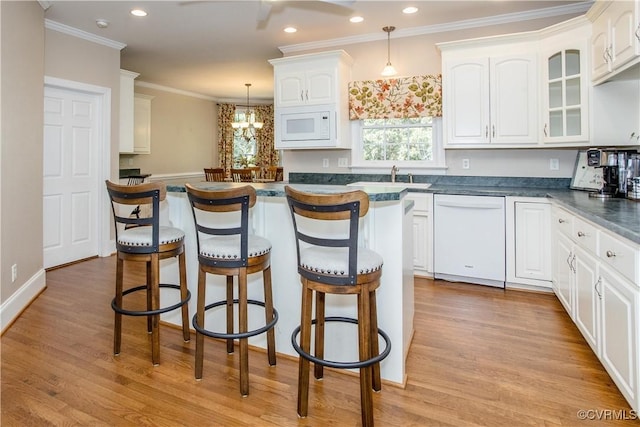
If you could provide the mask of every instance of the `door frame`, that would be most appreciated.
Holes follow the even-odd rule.
[[[84,93],[96,96],[98,109],[96,116],[99,126],[99,133],[97,137],[97,146],[95,152],[98,157],[97,163],[99,167],[93,185],[97,195],[96,202],[97,219],[94,226],[97,240],[98,256],[102,257],[111,255],[110,232],[110,215],[106,215],[110,212],[110,206],[106,191],[101,191],[104,181],[110,179],[111,157],[111,88],[48,76],[44,76],[44,88],[54,88],[67,91]]]

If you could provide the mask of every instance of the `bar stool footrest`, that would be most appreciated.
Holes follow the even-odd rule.
[[[277,310],[273,307],[273,319],[264,326],[253,330],[241,333],[227,333],[210,331],[202,327],[197,324],[197,314],[192,317],[192,325],[197,332],[210,337],[225,339],[241,339],[259,335],[273,328],[277,322],[279,317]],[[218,307],[227,305],[227,300],[221,300],[205,306],[205,311]],[[263,307],[265,307],[265,303],[262,301],[248,299],[246,303]],[[234,299],[233,301],[234,305],[238,305],[240,300]]]
[[[351,362],[346,362],[332,361],[318,358],[302,349],[296,340],[300,332],[300,325],[293,332],[291,336],[291,343],[297,353],[305,359],[319,365],[340,369],[348,369],[363,368],[378,363],[383,360],[389,355],[391,348],[391,341],[389,336],[382,330],[378,328],[378,333],[384,340],[386,345],[383,351],[379,354],[363,361]],[[338,322],[358,324],[357,319],[345,317],[326,317],[324,322]],[[312,325],[317,324],[316,319],[312,319]]]
[[[181,307],[189,302],[191,295],[190,291],[188,289],[186,299],[180,301],[177,303],[170,306],[164,307],[154,310],[128,310],[116,305],[115,298],[112,299],[111,306],[114,311],[123,315],[136,316],[144,316],[155,315],[169,312]],[[146,285],[142,285],[135,287],[126,290],[122,292],[123,297],[132,293],[144,290],[144,291],[148,290]],[[179,290],[181,289],[179,285],[167,284],[159,284],[160,289],[167,288]]]

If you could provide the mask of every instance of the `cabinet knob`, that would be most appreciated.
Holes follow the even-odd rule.
[[[564,220],[565,219],[559,218],[558,221],[560,224],[567,222]]]
[[[584,237],[587,235],[584,232],[580,231],[578,231],[577,234],[578,237]]]
[[[615,252],[611,251],[612,250],[607,250],[606,252],[606,256],[609,258],[615,257],[616,256]]]

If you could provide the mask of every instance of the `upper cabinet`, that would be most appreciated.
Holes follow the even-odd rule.
[[[348,112],[348,84],[351,79],[352,58],[343,50],[332,51],[279,58],[270,60],[274,68],[274,104],[275,114],[274,123],[275,145],[276,149],[286,149],[351,148]],[[288,132],[283,132],[286,125]]]
[[[596,84],[602,82],[640,62],[640,0],[618,0],[614,1],[597,1],[588,14],[593,23],[593,32],[591,40],[592,70],[592,79]]]
[[[153,96],[135,93],[134,98],[134,153],[139,154],[151,154],[151,102]]]
[[[443,53],[443,117],[446,133],[446,147],[477,146],[514,146],[537,143],[537,119],[538,69],[536,53],[528,53],[513,55],[471,57],[475,52],[462,53],[470,58],[451,58],[445,49]],[[496,52],[502,51],[496,47]]]
[[[134,79],[140,74],[129,71],[120,69],[120,112],[119,153],[134,154]]]
[[[542,121],[542,142],[547,143],[576,143],[587,142],[589,137],[589,89],[587,51],[587,35],[572,37],[568,33],[560,37],[545,39],[541,45],[546,47],[542,53],[544,60],[543,64]]]

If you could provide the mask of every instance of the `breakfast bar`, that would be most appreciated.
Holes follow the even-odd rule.
[[[391,383],[404,384],[406,380],[405,362],[413,333],[414,295],[413,282],[412,211],[414,202],[405,198],[407,190],[403,188],[374,187],[365,189],[370,199],[370,210],[360,223],[360,244],[379,253],[384,259],[381,285],[377,292],[379,328],[388,334],[392,342],[390,355],[381,362],[381,377]],[[259,197],[251,215],[251,231],[270,240],[272,245],[271,260],[274,305],[280,316],[275,325],[277,353],[298,357],[291,343],[291,334],[300,322],[301,285],[297,269],[295,238],[283,183],[252,183]],[[192,294],[196,296],[198,271],[197,245],[192,212],[184,186],[168,186],[163,220],[184,230],[188,286]],[[357,361],[357,328],[353,325],[327,325],[327,336],[331,336],[331,342],[326,344],[325,355],[328,359],[339,361]],[[329,295],[326,302],[326,315],[356,317],[356,297]],[[352,186],[291,184],[297,190],[314,193],[331,193],[353,191]],[[224,277],[207,276],[207,302],[224,299]],[[178,282],[178,270],[173,260],[165,260],[161,265],[161,279],[163,283]],[[249,298],[262,299],[261,274],[249,275]],[[222,330],[224,326],[224,309],[207,317],[207,328]],[[264,322],[264,315],[261,308],[256,307],[249,310],[249,328]],[[202,189],[219,189],[242,185],[235,183],[199,182],[192,185]],[[178,325],[181,321],[178,312],[164,314],[161,321]],[[266,339],[263,335],[249,338],[250,345],[266,349]],[[178,295],[167,293],[161,296],[163,305],[172,302]],[[195,312],[195,298],[191,299],[189,309],[191,317]],[[380,339],[381,352],[384,348],[384,340]]]

